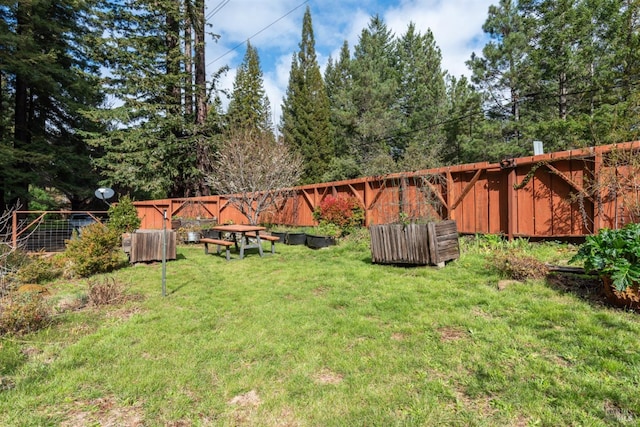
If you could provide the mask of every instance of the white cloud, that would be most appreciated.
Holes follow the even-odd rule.
[[[465,64],[474,50],[480,51],[482,47],[474,40],[483,40],[482,26],[486,19],[488,8],[495,0],[451,0],[439,2],[435,2],[428,0],[416,0],[388,10],[385,16],[385,23],[399,36],[406,32],[409,22],[414,22],[418,30],[423,33],[429,28],[434,35],[435,41],[443,54],[443,69],[448,70],[451,75],[457,76],[461,74],[469,75],[469,71]]]

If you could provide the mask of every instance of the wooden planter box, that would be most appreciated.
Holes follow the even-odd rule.
[[[131,263],[155,261],[162,261],[163,253],[163,231],[159,230],[138,230],[131,234],[129,258]],[[167,230],[166,251],[166,260],[176,260],[176,232],[172,230]]]
[[[459,258],[459,252],[458,235],[455,221],[443,221],[424,224],[396,224],[376,225],[370,227],[372,262],[383,264],[421,265],[432,265],[443,266],[445,262]]]

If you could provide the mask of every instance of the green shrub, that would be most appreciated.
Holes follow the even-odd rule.
[[[13,292],[0,299],[0,335],[10,335],[27,333],[35,331],[47,325],[50,319],[50,311],[42,295],[32,292],[23,293]]]
[[[534,257],[517,251],[498,251],[493,257],[493,266],[504,276],[511,279],[524,281],[531,279],[540,279],[545,277],[548,272],[548,268],[544,264]]]
[[[109,272],[121,267],[125,263],[124,255],[119,249],[120,233],[114,229],[110,229],[101,224],[97,223],[84,227],[80,237],[69,241],[65,253],[65,257],[69,260],[72,273],[77,276],[83,277],[87,277],[95,274]]]
[[[139,228],[141,224],[141,219],[137,216],[137,211],[132,201],[128,196],[123,196],[117,204],[111,205],[108,211],[109,218],[108,225],[109,229],[113,230],[119,234],[131,232]]]
[[[41,283],[53,280],[62,276],[62,270],[59,265],[54,259],[41,256],[37,256],[20,267],[16,274],[17,279],[22,283]]]

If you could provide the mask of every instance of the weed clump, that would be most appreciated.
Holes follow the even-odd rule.
[[[95,306],[100,306],[116,304],[126,301],[125,287],[124,284],[113,278],[104,278],[101,280],[94,280],[89,282],[88,299],[88,304]]]
[[[512,252],[498,251],[492,258],[493,267],[497,269],[499,273],[507,278],[514,280],[522,281],[540,279],[545,278],[549,270],[544,264],[534,257],[517,251]]]

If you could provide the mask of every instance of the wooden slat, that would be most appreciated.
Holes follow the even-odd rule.
[[[431,265],[436,265],[459,257],[458,236],[455,221],[445,221],[437,223],[432,222],[425,224],[389,224],[370,227],[372,262],[386,264]]]
[[[138,231],[131,234],[130,263],[154,261],[162,261],[163,251],[163,231],[153,231],[147,230],[145,231]],[[167,237],[166,259],[171,260],[176,260],[176,232],[172,230],[167,230]]]

